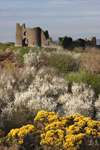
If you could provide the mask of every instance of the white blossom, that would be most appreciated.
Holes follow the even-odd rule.
[[[57,52],[50,52],[50,53],[38,51],[39,52],[32,53],[31,50],[28,54],[24,55],[25,62],[26,66],[22,69],[19,69],[15,74],[13,73],[8,73],[10,74],[3,73],[0,77],[0,99],[1,101],[0,110],[2,110],[1,116],[13,113],[13,109],[15,111],[18,106],[23,105],[27,108],[28,108],[34,111],[34,112],[38,112],[39,110],[54,111],[61,116],[70,115],[76,113],[92,117],[94,112],[94,106],[95,96],[94,92],[91,87],[88,86],[83,84],[73,83],[71,88],[71,92],[69,92],[69,82],[64,79],[62,75],[63,74],[58,74],[58,72],[54,69],[43,66],[40,65],[44,63],[43,62],[42,56],[44,53],[45,57],[47,57],[51,55],[56,53]],[[99,105],[96,105],[100,102],[98,101],[100,100],[96,101],[95,106],[98,112],[99,112]],[[66,54],[65,53],[65,52],[58,51],[57,53]],[[38,70],[36,66],[37,64],[41,66]],[[72,53],[68,54],[72,56]]]

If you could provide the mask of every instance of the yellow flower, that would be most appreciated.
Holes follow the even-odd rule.
[[[23,144],[23,139],[20,139],[19,143],[20,145]]]
[[[9,143],[10,145],[10,143],[13,144],[14,142],[18,142],[19,144],[23,144],[25,136],[28,134],[30,134],[32,137],[34,134],[34,126],[30,124],[27,125],[22,127],[18,129],[18,128],[16,129],[12,129],[8,134],[6,137],[5,142]]]
[[[34,120],[35,121],[40,121],[41,118],[46,118],[48,116],[48,112],[43,110],[41,110],[41,112],[40,110]]]
[[[58,121],[56,122],[54,122],[46,126],[45,128],[46,132],[47,130],[58,129],[63,129],[64,128],[62,123]]]

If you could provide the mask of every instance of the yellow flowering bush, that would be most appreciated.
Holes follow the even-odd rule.
[[[36,123],[38,121],[43,123],[44,124],[50,123],[54,121],[59,121],[60,117],[58,115],[57,116],[55,112],[49,112],[42,110],[41,111],[40,110],[34,120]]]
[[[85,117],[81,115],[76,114],[69,116],[64,117],[60,117],[54,112],[49,112],[42,110],[38,112],[38,113],[34,120],[34,125],[27,125],[20,128],[14,129],[11,130],[6,137],[3,138],[3,143],[8,146],[15,143],[19,144],[20,148],[23,150],[23,149],[28,150],[38,149],[45,150],[90,150],[99,150],[100,148],[100,123],[99,121],[95,121],[88,117]]]
[[[60,122],[58,121],[62,118],[55,114],[57,113],[54,112],[49,112],[42,110],[40,111],[39,111],[37,115],[34,119],[34,124],[37,130],[40,130],[41,133],[44,132],[46,126],[52,123],[53,122],[57,121]]]
[[[83,149],[81,150],[95,149],[93,148],[97,149],[100,148],[100,123],[99,121],[95,121],[88,117],[85,117],[81,115],[75,114],[71,116],[64,117],[60,117],[55,114],[54,112],[40,111],[34,120],[35,124],[37,121],[39,125],[40,122],[41,124],[40,126],[42,131],[40,135],[41,137],[41,141],[40,143],[44,149],[54,150],[58,149],[57,150],[63,149],[61,150],[78,150]]]
[[[42,139],[40,143],[41,145],[45,145],[49,146],[53,149],[55,150],[58,146],[60,148],[61,146],[61,149],[64,141],[64,131],[59,129],[55,129],[57,130],[50,130],[45,133],[47,134],[41,134],[41,137]]]
[[[72,150],[73,149],[74,150],[83,149],[84,140],[85,134],[81,133],[77,134],[74,135],[72,133],[71,135],[67,135],[65,136],[65,140],[63,146],[65,149]]]
[[[20,128],[13,129],[8,133],[6,137],[4,137],[3,142],[5,145],[9,146],[15,143],[16,143],[20,146],[26,147],[31,146],[29,147],[34,146],[34,141],[33,143],[35,134],[34,127],[34,126],[30,124],[27,125]]]

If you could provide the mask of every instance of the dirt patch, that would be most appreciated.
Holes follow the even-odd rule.
[[[10,68],[11,69],[17,67],[18,68],[23,67],[23,64],[20,63],[14,55],[14,53],[9,51],[8,48],[5,52],[1,53],[0,54],[0,69],[9,69]]]

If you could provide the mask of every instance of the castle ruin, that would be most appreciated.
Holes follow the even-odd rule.
[[[16,23],[16,37],[15,46],[40,46],[38,47],[45,46],[50,46],[50,42],[51,38],[49,38],[49,35],[47,30],[45,31],[43,31],[40,27],[32,28],[26,28],[24,23],[21,27],[19,23]]]
[[[84,39],[86,44],[86,46],[96,47],[97,46],[96,43],[96,37],[92,37],[87,40],[86,38]]]

